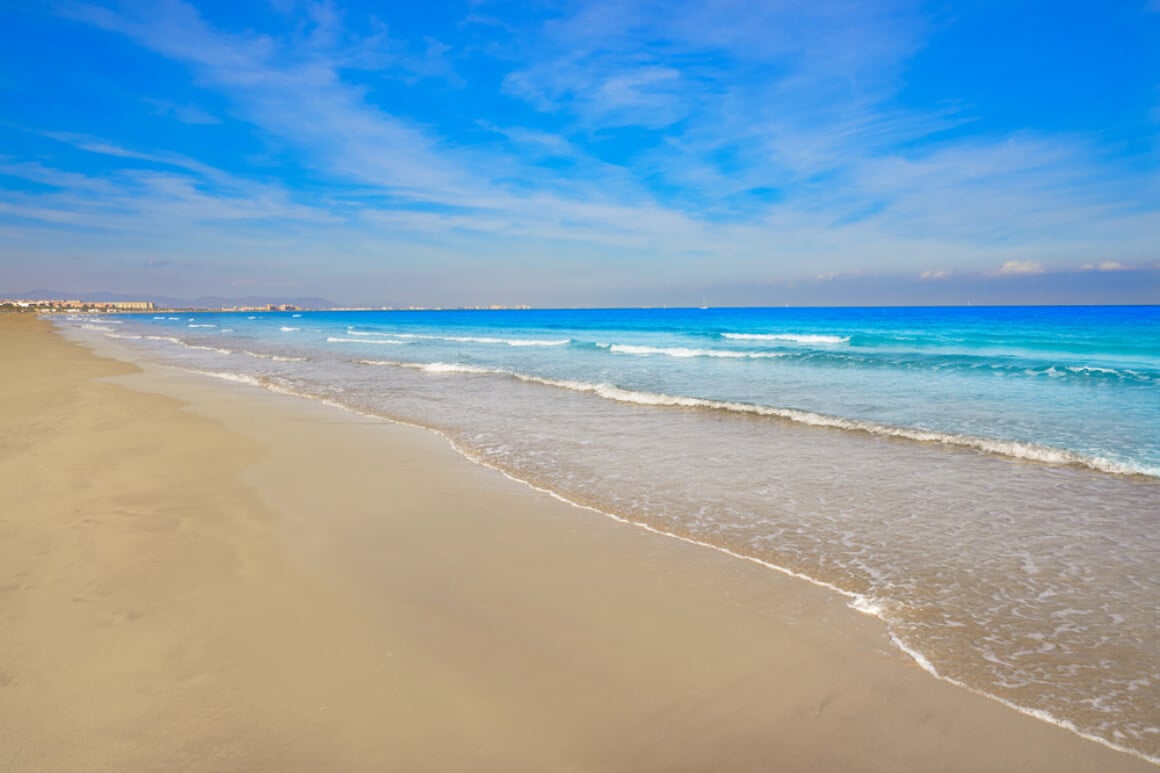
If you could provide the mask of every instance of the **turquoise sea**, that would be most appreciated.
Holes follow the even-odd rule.
[[[896,644],[932,673],[1105,743],[1160,761],[1160,306],[1142,307],[818,308],[203,313],[68,317],[60,324],[108,337],[172,365],[438,430],[464,455],[578,504],[767,564],[844,593],[855,608],[882,618]]]

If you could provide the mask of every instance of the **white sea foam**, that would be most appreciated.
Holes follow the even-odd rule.
[[[492,372],[491,369],[475,366],[457,364],[437,363],[424,364],[421,369],[426,372],[435,373],[473,373],[480,374]]]
[[[194,372],[233,382],[262,387],[268,387],[269,385],[256,377],[246,374],[230,372],[212,371],[205,371],[195,370]]]
[[[248,356],[256,358],[269,359],[274,361],[289,362],[303,362],[308,359],[305,357],[293,357],[264,353],[256,352],[245,350],[242,353]]]
[[[723,338],[735,340],[770,341],[775,341],[813,345],[818,344],[840,344],[849,342],[851,337],[845,336],[810,334],[790,334],[786,333],[768,334],[734,333],[720,333]]]
[[[1066,369],[1071,372],[1078,373],[1101,373],[1106,374],[1119,375],[1119,371],[1108,368],[1093,366],[1068,366]]]
[[[435,362],[431,363],[423,363],[387,360],[375,360],[362,359],[354,361],[359,364],[378,366],[390,366],[418,370],[430,373],[458,373],[502,375],[506,376],[513,375],[509,372],[477,366],[454,363]]]
[[[891,630],[888,622],[887,627],[890,638],[896,646],[914,660],[917,665],[934,677],[975,694],[995,701],[1018,712],[1069,731],[1085,739],[1115,750],[1143,759],[1153,764],[1160,765],[1160,757],[1152,756],[1116,743],[1095,734],[1082,731],[1071,721],[1059,718],[1046,711],[1023,706],[1006,699],[976,688],[957,679],[943,675],[922,652],[912,647]]]
[[[370,331],[361,331],[353,329],[347,329],[347,335],[367,337],[390,337],[395,338],[399,337],[399,334]]]
[[[710,409],[781,418],[808,425],[861,432],[874,435],[901,438],[915,441],[970,448],[989,453],[1054,465],[1077,465],[1115,474],[1138,474],[1160,478],[1160,468],[1131,464],[1038,444],[987,438],[915,428],[901,427],[863,420],[832,416],[793,409],[629,390],[607,384],[594,384],[531,378],[513,374],[519,378],[596,394],[607,399],[644,405]]]
[[[473,462],[495,470],[513,480],[568,504],[656,534],[708,549],[767,568],[830,590],[846,598],[851,609],[884,621],[890,640],[920,667],[934,677],[995,701],[1026,715],[1068,730],[1086,739],[1159,765],[1160,759],[1079,729],[1071,722],[1057,717],[1046,711],[1025,707],[941,674],[924,653],[912,646],[892,629],[888,606],[882,602],[786,567],[714,544],[672,532],[570,499],[554,491],[517,476],[464,447],[444,431],[405,420],[365,412],[337,402],[243,374],[200,371],[206,375],[249,385],[261,386],[276,392],[320,400],[324,404],[356,414],[431,431],[447,440],[453,449]],[[524,380],[606,395],[616,395],[616,400],[629,391],[608,386],[538,378],[503,371],[453,363],[412,363],[392,361],[358,360],[362,364],[405,367],[431,372],[447,372],[484,373],[513,376]],[[687,399],[655,394],[647,400],[654,404],[686,404]],[[706,404],[713,401],[694,401]]]
[[[414,339],[443,341],[461,343],[474,343],[525,347],[534,346],[547,347],[562,346],[571,343],[571,338],[557,339],[515,339],[479,336],[454,336],[432,335],[412,333],[393,333],[348,329],[347,334],[352,336],[365,337],[385,337],[401,339]]]
[[[281,326],[280,329],[281,332],[293,332],[300,331],[300,328],[296,327],[285,326]]]
[[[218,326],[215,324],[209,324],[193,323],[186,326],[192,328],[215,328]]]
[[[372,340],[356,338],[329,337],[325,340],[330,343],[353,343],[366,344],[403,345],[409,343],[406,341],[386,339],[380,340],[376,339]]]
[[[780,353],[758,352],[748,352],[712,349],[697,349],[681,347],[658,347],[622,344],[596,343],[598,347],[616,353],[645,356],[654,355],[660,355],[678,358],[710,357],[715,358],[742,359],[768,359],[784,356]]]
[[[545,346],[550,347],[566,345],[570,343],[572,339],[512,339],[493,337],[461,336],[444,336],[413,334],[398,334],[397,337],[447,341],[450,342],[492,344],[505,345],[514,347]]]
[[[1160,467],[1138,465],[1038,444],[965,435],[834,416],[793,409],[626,389],[610,384],[546,378],[506,370],[447,363],[413,363],[394,361],[358,360],[362,364],[395,366],[444,373],[454,372],[501,375],[527,382],[592,394],[614,401],[647,406],[688,408],[720,411],[783,419],[807,425],[973,449],[993,454],[1058,466],[1074,465],[1114,474],[1160,477]]]
[[[192,344],[178,338],[170,336],[147,335],[142,337],[146,340],[163,341],[184,347],[190,349],[208,351],[212,351],[223,354],[229,354],[234,353],[234,350],[226,348]]]

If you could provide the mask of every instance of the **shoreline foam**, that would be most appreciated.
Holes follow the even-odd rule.
[[[191,373],[209,376],[301,399],[315,401],[330,407],[364,417],[421,430],[439,437],[460,456],[484,468],[495,471],[512,481],[553,498],[572,507],[598,514],[613,521],[663,537],[715,552],[750,563],[835,594],[845,599],[848,608],[873,618],[883,624],[894,646],[935,679],[995,702],[1009,709],[1072,733],[1078,737],[1159,766],[1160,759],[1079,729],[1075,724],[1043,710],[1024,706],[940,673],[936,666],[919,649],[905,641],[892,627],[888,618],[874,599],[790,568],[722,546],[672,532],[573,500],[551,489],[538,485],[488,461],[455,441],[451,435],[436,427],[408,421],[398,417],[358,410],[339,401],[279,387],[263,380],[228,373],[185,369]],[[442,371],[438,367],[444,363],[426,364],[422,369],[429,372],[496,373],[492,370],[462,366]],[[524,380],[541,381],[508,374]]]
[[[759,569],[756,575],[728,557],[724,563],[699,555],[707,551],[667,548],[654,541],[595,526],[592,519],[575,519],[572,504],[559,513],[536,499],[516,530],[504,525],[498,510],[491,517],[501,520],[486,525],[485,532],[499,529],[513,544],[491,544],[500,553],[527,538],[522,529],[537,529],[544,534],[572,535],[565,546],[534,540],[514,555],[536,558],[539,573],[528,579],[555,588],[559,572],[569,572],[589,562],[598,562],[601,572],[612,572],[622,584],[609,584],[635,599],[643,587],[654,588],[644,598],[661,607],[636,610],[647,614],[648,626],[677,623],[672,634],[707,645],[719,629],[712,622],[738,627],[737,631],[761,632],[768,640],[753,641],[736,633],[724,637],[725,651],[734,659],[754,658],[766,671],[751,671],[754,689],[724,679],[728,663],[699,663],[711,688],[709,704],[694,701],[695,689],[675,706],[680,709],[675,715],[662,714],[635,728],[641,744],[620,736],[604,739],[616,757],[572,757],[586,761],[586,766],[622,770],[670,770],[679,762],[691,770],[708,770],[710,760],[735,770],[762,770],[777,760],[785,770],[811,770],[838,765],[846,770],[924,770],[935,766],[959,770],[1092,770],[1092,766],[1134,770],[1127,756],[1106,757],[1069,734],[1056,735],[1043,723],[1024,724],[1005,708],[998,714],[990,708],[992,701],[974,702],[956,688],[949,693],[935,687],[943,682],[907,680],[908,667],[889,656],[882,659],[864,657],[874,652],[838,644],[847,636],[865,646],[874,640],[865,629],[852,621],[825,619],[826,600],[768,579],[775,574]],[[261,425],[268,439],[305,438],[316,435],[329,440],[338,429],[330,428],[334,421],[308,409],[313,400],[294,400],[307,406],[281,406],[215,389],[206,390],[204,383],[176,384],[173,376],[155,374],[144,379],[130,376],[117,381],[136,383],[136,389],[167,391],[196,396],[194,412],[213,413],[234,427],[255,427],[252,412],[298,418],[276,425]],[[700,671],[690,671],[682,649],[639,653],[653,657],[638,660],[621,645],[607,650],[608,657],[626,657],[633,666],[628,684],[639,678],[641,670],[665,675],[644,696],[662,687],[672,692],[671,679],[680,677],[674,695],[691,688],[686,680],[697,677]],[[571,608],[587,622],[583,627],[562,629],[604,652],[587,627],[598,622],[623,600],[601,593],[587,595],[594,609]],[[493,486],[487,478],[461,471],[454,474],[452,486],[465,486],[463,504],[479,496],[478,484],[486,494]],[[768,660],[767,648],[785,648],[785,635],[804,626],[820,639],[802,649],[779,650],[782,657]],[[604,551],[588,551],[580,560],[568,558],[578,536],[610,549],[616,545],[616,556],[629,563],[609,563]],[[269,446],[273,456],[288,455],[325,462],[306,442]],[[284,504],[291,500],[296,479],[283,477],[288,469],[283,463],[280,476],[270,472],[276,486],[266,494],[281,497]],[[697,608],[705,616],[694,630],[683,627],[686,617],[672,615]],[[533,609],[543,601],[543,592],[523,586],[521,598],[534,601]],[[534,706],[522,719],[530,723],[524,730],[535,728],[544,707]],[[619,624],[602,635],[637,628],[630,617],[617,617]],[[743,605],[748,613],[739,617],[730,612],[731,605],[719,605],[724,598]],[[480,555],[478,569],[494,566],[489,572],[502,571],[489,555]],[[776,594],[776,605],[753,595],[758,587]],[[774,736],[753,735],[733,727],[737,722]],[[676,645],[648,630],[654,646]],[[224,401],[246,406],[231,412],[214,406]],[[656,659],[674,665],[674,671],[655,671]],[[490,573],[472,576],[486,585],[497,581]],[[699,720],[682,733],[682,715]],[[504,628],[516,622],[497,608]],[[831,659],[814,657],[813,646],[820,646]],[[500,486],[501,499],[509,506],[515,500]],[[762,707],[767,713],[754,725],[753,711]],[[583,701],[583,696],[565,692],[557,697]],[[545,523],[565,522],[563,530],[546,528]],[[980,736],[992,739],[983,750],[976,741]],[[535,664],[535,659],[520,664],[520,674]],[[522,624],[549,624],[550,620],[524,620]],[[614,714],[623,707],[599,703]],[[665,570],[659,573],[643,568],[654,564]],[[460,527],[471,527],[471,519],[456,521]],[[544,759],[533,756],[523,758],[543,765]],[[311,421],[311,416],[318,416],[317,424],[296,428]],[[378,556],[372,556],[377,569],[383,569]],[[765,626],[761,623],[769,615],[777,618]],[[600,572],[588,576],[591,582],[600,578]],[[335,518],[347,517],[341,507]],[[437,554],[425,557],[438,564]],[[451,646],[457,657],[468,657]],[[415,563],[415,571],[430,571]],[[447,611],[456,614],[457,601]],[[520,740],[526,745],[531,739],[524,735]],[[769,671],[776,671],[776,679],[770,680]],[[423,596],[425,608],[433,601]],[[572,663],[574,668],[583,663],[583,658]],[[510,755],[516,753],[512,747],[504,747]],[[537,746],[536,753],[550,753]],[[438,768],[428,757],[429,767]],[[805,668],[806,659],[815,664]],[[424,575],[430,581],[438,575]]]

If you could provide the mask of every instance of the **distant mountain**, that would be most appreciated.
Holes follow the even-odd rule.
[[[303,308],[320,309],[334,308],[339,305],[327,299],[318,297],[250,296],[233,298],[214,296],[206,296],[193,299],[153,295],[145,293],[124,293],[102,292],[74,293],[38,288],[18,293],[11,293],[0,291],[0,296],[8,296],[19,299],[69,300],[74,299],[93,302],[141,301],[153,301],[158,307],[179,308],[218,308],[234,306],[259,306],[269,304],[281,305],[288,304]]]

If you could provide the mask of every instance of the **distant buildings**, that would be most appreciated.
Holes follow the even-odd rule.
[[[4,306],[15,307],[20,309],[45,310],[118,311],[149,311],[155,309],[155,304],[150,301],[128,301],[104,302],[72,300],[16,299],[0,299],[0,307]]]

